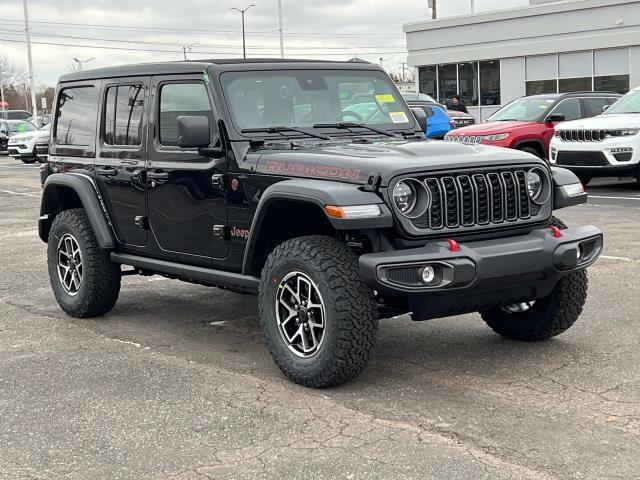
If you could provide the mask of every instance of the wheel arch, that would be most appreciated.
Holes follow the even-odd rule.
[[[53,174],[48,177],[44,184],[38,226],[39,235],[42,241],[47,242],[52,223],[56,215],[62,211],[74,208],[83,208],[88,217],[101,249],[113,249],[116,244],[115,236],[101,199],[91,178],[81,174]]]
[[[312,234],[339,237],[339,231],[367,228],[381,228],[394,226],[391,213],[377,194],[360,190],[358,185],[316,180],[296,180],[279,182],[267,188],[261,198],[255,212],[243,261],[242,273],[246,275],[259,275],[269,253],[279,244],[294,237]],[[382,214],[379,218],[367,219],[339,219],[328,217],[323,209],[327,205],[364,205],[366,204],[379,204]]]
[[[539,158],[543,159],[546,158],[547,151],[542,141],[538,139],[525,139],[527,140],[522,140],[516,143],[513,148],[516,149],[520,149],[528,147],[535,149],[539,154]]]

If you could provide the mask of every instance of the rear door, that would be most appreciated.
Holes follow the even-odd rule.
[[[219,264],[227,255],[228,245],[225,236],[227,221],[227,210],[224,177],[227,167],[226,159],[213,159],[200,155],[197,149],[184,149],[177,146],[177,117],[182,116],[205,116],[209,118],[211,129],[210,137],[212,145],[219,138],[214,111],[214,104],[202,74],[184,76],[157,76],[152,79],[152,128],[149,135],[148,148],[147,191],[149,219],[152,232],[164,256],[182,262],[209,265],[214,261]]]
[[[119,241],[126,246],[144,247],[148,240],[148,224],[146,210],[146,188],[145,175],[147,125],[145,111],[148,100],[149,84],[149,77],[134,77],[105,80],[102,85],[99,139],[95,165],[95,179],[107,206],[113,226]]]

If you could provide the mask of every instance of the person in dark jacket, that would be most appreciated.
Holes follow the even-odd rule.
[[[462,98],[458,95],[454,95],[452,99],[452,104],[448,107],[450,111],[451,110],[458,111],[466,113],[469,113],[466,107],[462,102]]]

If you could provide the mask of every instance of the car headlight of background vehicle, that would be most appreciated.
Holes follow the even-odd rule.
[[[394,187],[392,193],[392,202],[397,211],[402,215],[408,218],[416,218],[422,216],[430,206],[432,197],[422,182],[412,178],[400,180]]]
[[[632,136],[637,135],[640,131],[640,129],[622,129],[618,131],[620,137],[621,136]]]
[[[510,136],[510,133],[503,133],[499,134],[487,135],[482,137],[482,141],[489,142],[496,142],[504,140]]]
[[[526,177],[527,189],[529,196],[534,203],[539,204],[545,203],[549,199],[551,189],[549,183],[547,175],[539,168],[533,168],[526,173]]]

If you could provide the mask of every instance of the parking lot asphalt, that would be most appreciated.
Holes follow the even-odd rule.
[[[40,191],[38,168],[0,156],[0,382],[0,478],[69,479],[343,478],[534,479],[640,479],[640,281],[637,274],[640,263],[640,190],[634,184],[603,180],[594,181],[589,204],[558,212],[568,225],[596,224],[606,233],[604,257],[589,271],[590,295],[582,317],[571,330],[549,342],[525,344],[505,340],[493,333],[476,314],[416,324],[405,317],[382,321],[370,367],[354,382],[338,388],[312,391],[289,383],[274,366],[261,337],[255,298],[155,277],[125,277],[117,307],[104,318],[78,320],[63,315],[50,291],[44,245],[37,236]]]

